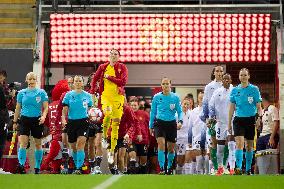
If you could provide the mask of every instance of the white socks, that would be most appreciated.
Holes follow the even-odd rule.
[[[192,163],[185,163],[183,167],[184,171],[184,175],[185,173],[186,175],[190,174],[190,164]]]
[[[224,152],[225,145],[221,145],[217,144],[217,160],[219,168],[220,166],[223,167]]]
[[[198,163],[194,162],[191,162],[190,174],[196,174],[196,164]]]
[[[182,171],[183,173],[183,168],[184,166],[177,165],[176,170],[176,174],[183,174]]]
[[[236,160],[235,158],[236,142],[234,141],[229,141],[228,143],[229,153],[229,157],[228,157],[230,169],[234,169],[235,168],[235,164]]]
[[[204,163],[204,159],[202,155],[198,155],[200,156],[196,156],[196,170],[197,174],[203,174]]]
[[[204,167],[205,173],[203,174],[209,174],[210,172],[209,161],[209,157],[210,156],[206,155],[204,157]]]

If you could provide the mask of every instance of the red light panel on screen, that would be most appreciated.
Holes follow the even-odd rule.
[[[270,62],[271,26],[271,14],[50,14],[51,34],[51,62],[103,62],[107,61],[109,52],[112,48],[119,49],[121,53],[120,61],[131,63],[178,63],[182,62],[187,63],[248,62]]]

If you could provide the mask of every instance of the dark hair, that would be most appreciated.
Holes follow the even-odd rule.
[[[192,98],[193,100],[193,94],[192,93],[188,93],[185,97],[186,98]]]
[[[7,72],[4,70],[0,70],[0,75],[4,75],[2,76],[7,77]]]
[[[215,65],[211,73],[210,79],[213,80],[215,79],[215,75],[214,74],[216,67],[219,67],[219,66],[223,68],[224,69],[222,65],[221,64],[217,64],[216,66]]]
[[[193,109],[195,105],[194,101],[194,98],[192,93],[188,93],[184,98],[183,100],[192,100],[193,104]]]
[[[71,78],[73,80],[74,80],[74,76],[69,76],[65,79],[67,80]]]
[[[150,108],[151,110],[151,105],[149,103],[145,103],[144,105],[144,109]]]
[[[223,76],[224,77],[226,75],[230,76],[230,77],[232,76],[228,73],[224,73]]]
[[[265,92],[261,93],[262,100],[263,99],[267,101],[270,102],[271,98],[270,100],[270,97],[269,93]]]
[[[132,102],[138,102],[138,98],[135,96],[130,96],[129,99],[130,104]]]
[[[193,98],[186,96],[185,96],[182,101],[183,103],[184,100],[188,100],[188,101],[192,100],[192,107],[189,108],[194,108],[195,106],[194,98],[192,97]],[[190,92],[189,94],[191,94]]]
[[[215,79],[215,74],[214,76],[215,68],[216,67],[214,67],[211,73],[210,78],[212,81]]]
[[[114,50],[118,52],[118,53],[120,57],[120,51],[118,49],[112,48],[111,51],[113,51]]]

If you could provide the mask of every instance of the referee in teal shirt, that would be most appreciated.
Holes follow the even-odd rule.
[[[241,83],[238,86],[234,87],[230,95],[229,123],[228,127],[228,131],[232,134],[232,123],[231,125],[233,113],[235,112],[235,116],[233,121],[233,125],[234,133],[236,144],[236,150],[235,154],[236,160],[236,165],[235,174],[242,174],[241,167],[242,169],[243,153],[244,143],[246,139],[247,146],[246,144],[246,174],[251,175],[251,167],[253,156],[253,150],[255,131],[255,127],[256,117],[261,116],[262,109],[261,106],[261,101],[262,101],[258,87],[253,85],[249,83],[250,75],[249,70],[245,68],[242,68],[239,73],[239,79]]]
[[[165,174],[164,168],[165,158],[165,141],[167,141],[167,146],[168,152],[167,157],[168,161],[167,170],[167,174],[172,174],[173,170],[172,165],[175,155],[175,149],[174,149],[176,141],[177,135],[177,129],[180,129],[182,125],[182,112],[180,100],[178,96],[175,93],[171,92],[171,81],[168,77],[164,77],[161,84],[162,88],[162,92],[156,94],[153,98],[150,115],[150,121],[149,126],[151,134],[155,133],[155,137],[157,138],[158,148],[158,159],[160,167],[160,174]],[[177,125],[175,114],[178,113],[178,123]]]

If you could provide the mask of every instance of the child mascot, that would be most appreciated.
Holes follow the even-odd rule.
[[[52,138],[50,143],[49,152],[47,156],[43,161],[41,165],[41,171],[45,171],[49,169],[50,173],[57,174],[61,172],[61,166],[67,164],[68,160],[68,152],[64,151],[62,140],[62,130],[61,123],[56,123],[56,117],[61,116],[61,112],[59,113],[57,109],[58,106],[60,102],[60,99],[62,95],[70,90],[67,80],[60,80],[55,86],[53,89],[51,94],[52,98],[52,103],[49,104],[48,115],[48,119],[46,119],[46,126],[48,126],[51,134]]]

